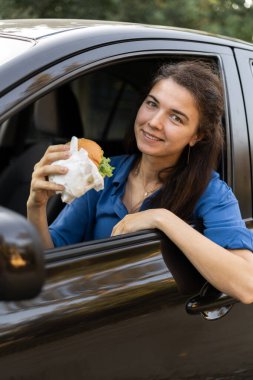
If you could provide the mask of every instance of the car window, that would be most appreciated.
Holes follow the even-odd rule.
[[[0,204],[26,215],[26,202],[29,192],[31,177],[34,165],[38,162],[49,145],[68,142],[73,136],[90,138],[98,142],[102,147],[106,156],[125,154],[124,143],[124,138],[134,121],[135,116],[148,84],[153,74],[163,61],[185,59],[190,57],[163,57],[133,60],[104,67],[82,75],[77,78],[54,89],[23,109],[4,123],[0,130],[0,140],[1,168],[0,181],[2,185],[0,189]],[[49,209],[55,210],[52,214],[50,221],[54,219],[62,207],[59,203],[56,209],[54,205]],[[17,179],[17,171],[19,175],[19,186],[13,185]],[[10,188],[16,191],[10,197]],[[220,170],[224,171],[224,165],[220,165]]]

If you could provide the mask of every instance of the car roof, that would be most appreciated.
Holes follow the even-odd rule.
[[[26,39],[38,39],[51,36],[57,33],[60,33],[72,29],[85,28],[90,27],[94,27],[100,25],[112,25],[112,22],[89,20],[67,19],[14,19],[10,20],[0,20],[0,35],[10,35],[14,37],[22,37]]]
[[[106,30],[113,32],[117,35],[121,32],[129,33],[134,35],[135,33],[146,35],[147,37],[153,33],[155,33],[154,37],[161,37],[170,34],[171,38],[185,39],[187,34],[187,40],[205,42],[237,47],[244,45],[244,49],[247,45],[249,49],[253,48],[253,44],[246,41],[196,30],[181,28],[167,26],[143,24],[100,20],[68,19],[13,19],[11,20],[0,20],[0,37],[5,37],[10,36],[13,38],[37,41],[37,42],[41,39],[52,37],[57,34],[72,30],[82,29],[86,29],[105,32]]]

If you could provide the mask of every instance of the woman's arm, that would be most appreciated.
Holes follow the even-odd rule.
[[[37,208],[32,205],[30,207],[30,198],[27,203],[27,217],[30,222],[35,226],[41,237],[43,243],[44,249],[49,249],[54,247],[54,245],[49,232],[48,227],[46,209],[46,207],[39,207]]]
[[[27,216],[30,222],[32,222],[38,231],[42,239],[45,250],[54,246],[48,228],[46,209],[48,200],[57,191],[63,191],[63,186],[52,183],[47,180],[48,176],[52,174],[64,174],[67,172],[67,168],[57,165],[51,165],[54,161],[69,158],[70,154],[69,147],[68,145],[55,145],[48,148],[45,154],[40,161],[36,164],[33,172],[29,197],[27,203]]]
[[[253,302],[253,256],[250,250],[227,250],[207,238],[193,228],[171,212],[165,209],[153,209],[133,214],[129,214],[114,227],[112,234],[115,235],[151,228],[157,228],[164,232],[172,242],[174,242],[197,269],[212,285],[221,291],[239,300],[244,303],[249,303]]]

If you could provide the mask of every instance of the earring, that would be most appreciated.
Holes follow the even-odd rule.
[[[192,146],[188,145],[187,161],[186,163],[187,167],[189,165],[190,155],[190,151],[191,147]]]

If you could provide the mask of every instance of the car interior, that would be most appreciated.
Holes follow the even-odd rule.
[[[31,178],[34,166],[41,158],[49,145],[68,142],[72,136],[89,138],[100,144],[106,157],[127,153],[124,141],[125,137],[133,124],[136,112],[142,100],[151,77],[161,63],[169,60],[162,57],[130,60],[129,62],[117,63],[89,73],[62,85],[23,109],[2,124],[0,130],[0,205],[26,216],[26,202],[28,198]],[[49,224],[53,221],[64,205],[58,195],[50,199],[48,206],[48,216]],[[170,60],[186,59],[182,57],[170,57]]]

